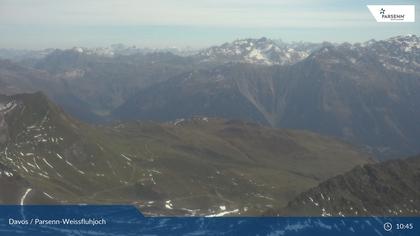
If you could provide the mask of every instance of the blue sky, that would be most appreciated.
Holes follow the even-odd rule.
[[[379,1],[349,0],[183,0],[154,0],[150,1],[140,0],[0,0],[0,48],[20,48],[35,49],[52,47],[57,48],[66,48],[76,46],[94,47],[120,43],[142,47],[203,47],[241,38],[251,38],[266,37],[288,41],[308,41],[359,42],[373,38],[380,39],[403,34],[420,34],[420,24],[418,19],[415,23],[380,24],[376,22],[367,9],[366,4],[417,4],[420,0],[405,0],[397,1],[383,0]],[[420,17],[418,6],[415,14]]]

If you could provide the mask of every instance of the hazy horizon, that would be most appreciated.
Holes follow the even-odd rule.
[[[370,40],[385,40],[393,37],[414,35],[420,38],[420,35],[412,34],[403,34],[401,35],[396,35],[384,38],[372,38],[367,40],[351,42],[345,41],[307,41],[303,40],[295,41],[287,41],[280,38],[269,38],[265,36],[257,37],[238,38],[227,41],[220,42],[206,45],[199,47],[195,47],[187,45],[185,46],[166,46],[158,47],[144,46],[131,44],[127,44],[119,42],[112,43],[107,45],[93,45],[89,46],[77,45],[58,47],[33,48],[20,48],[4,47],[0,47],[0,49],[9,50],[34,51],[39,51],[51,49],[67,50],[75,48],[97,49],[104,48],[109,48],[113,46],[121,45],[125,47],[134,47],[138,49],[161,50],[168,50],[172,49],[179,50],[200,50],[215,46],[219,46],[225,43],[229,43],[233,42],[237,40],[252,39],[256,39],[267,38],[271,40],[284,42],[285,43],[331,43],[335,44],[350,43],[354,44],[355,43],[362,43],[366,42]]]
[[[189,47],[197,49],[220,44],[238,39],[266,37],[272,39],[279,39],[289,42],[293,41],[320,42],[326,41],[339,43],[346,42],[362,42],[372,39],[380,40],[399,35],[415,34],[420,36],[420,25],[418,21],[414,23],[376,23],[365,4],[396,4],[395,1],[385,0],[379,1],[375,0],[368,2],[361,0],[349,1],[317,0],[299,0],[293,1],[257,0],[182,0],[178,1],[162,0],[151,2],[143,0],[126,0],[122,1],[110,0],[72,1],[36,0],[0,0],[0,48],[22,49],[69,48],[76,46],[92,48],[109,46],[115,44],[135,45],[140,48],[168,48],[172,47],[183,48]],[[403,0],[397,4],[415,4],[415,1]],[[419,16],[419,9],[415,11]]]

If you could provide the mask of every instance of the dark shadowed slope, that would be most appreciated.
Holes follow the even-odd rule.
[[[300,195],[289,203],[287,207],[279,211],[272,211],[267,215],[281,215],[350,216],[367,216],[371,215],[386,216],[418,216],[420,213],[420,156],[405,159],[390,161],[382,163],[358,167],[345,174],[334,177],[322,183],[318,186]]]

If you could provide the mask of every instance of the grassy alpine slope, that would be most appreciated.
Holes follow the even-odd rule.
[[[372,162],[368,157],[346,144],[330,138],[303,131],[297,131],[273,129],[245,122],[202,117],[179,120],[162,124],[142,122],[122,123],[106,126],[89,126],[70,117],[40,93],[2,97],[0,109],[0,129],[2,133],[0,140],[0,163],[18,175],[33,188],[53,202],[66,203],[130,203],[139,206],[144,213],[155,215],[250,215],[259,214],[269,209],[282,207],[301,192],[314,187],[322,181],[351,169],[356,166]],[[37,203],[36,196],[30,194],[26,196],[27,203]],[[22,193],[15,199],[17,203],[27,191],[24,187],[18,190]],[[7,196],[10,191],[0,190],[1,197]],[[2,181],[8,176],[1,176]]]

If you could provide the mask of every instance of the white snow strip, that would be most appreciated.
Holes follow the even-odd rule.
[[[229,214],[238,213],[239,211],[239,209],[234,209],[236,210],[228,211],[224,211],[219,213],[206,216],[207,217],[219,217],[224,216]]]
[[[35,164],[36,168],[37,167],[40,171],[41,169],[37,163],[36,159],[35,158],[34,156],[33,160]]]
[[[177,119],[174,123],[175,126],[179,124],[180,123],[185,121],[185,119]]]
[[[123,154],[120,155],[126,159],[126,160],[131,161],[132,161],[132,159],[128,157]]]
[[[8,177],[12,177],[13,175],[13,174],[7,171],[4,171],[4,174]],[[1,170],[0,173],[1,175]]]
[[[44,195],[51,199],[54,199],[52,196],[47,193],[43,192]]]
[[[73,167],[73,169],[81,174],[85,175],[84,174],[86,173],[82,171],[77,168],[71,163],[69,161],[65,160],[66,164],[67,164],[72,167]]]
[[[31,167],[35,169],[36,168],[35,165],[32,164],[28,162],[27,164]]]
[[[23,165],[22,164],[22,168],[28,173],[29,173],[28,169]]]
[[[66,160],[65,162],[69,165],[73,167],[74,167],[73,164]]]
[[[32,125],[27,127],[28,130],[35,129],[36,127],[36,125]]]
[[[47,164],[50,168],[54,168],[44,157],[43,159],[44,163]]]
[[[28,188],[22,197],[20,201],[20,205],[23,206],[24,204],[24,202],[27,196],[32,190],[31,188]]]
[[[152,176],[151,180],[155,186],[157,184]]]
[[[49,179],[49,176],[42,173],[38,173],[38,175],[40,175],[42,177]]]

